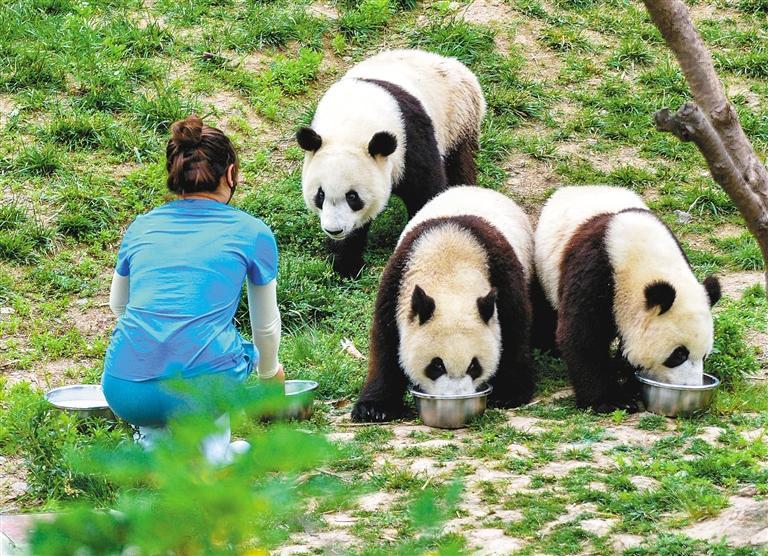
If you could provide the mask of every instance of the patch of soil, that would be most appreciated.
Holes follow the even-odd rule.
[[[10,118],[11,113],[17,108],[14,101],[9,98],[4,96],[0,96],[0,127],[4,127],[7,123]]]
[[[536,435],[536,434],[540,434],[546,431],[546,421],[535,417],[530,417],[519,415],[510,414],[507,419],[507,425],[521,431]]]
[[[22,459],[18,457],[8,456],[0,456],[0,513],[18,512],[21,508],[18,501],[27,491],[27,469]]]
[[[78,361],[71,359],[60,359],[43,363],[36,363],[32,369],[11,369],[10,371],[2,373],[2,377],[6,380],[8,387],[21,382],[27,382],[31,385],[41,390],[46,390],[73,383],[73,379],[78,379],[81,375],[81,368],[88,363]]]
[[[738,546],[763,546],[768,545],[768,500],[755,500],[751,498],[735,496],[729,498],[730,507],[721,512],[719,516],[700,522],[681,531],[690,537],[703,540],[712,541],[726,540],[729,545]]]
[[[318,17],[325,17],[330,19],[335,20],[339,18],[339,13],[336,7],[332,5],[320,3],[310,5],[306,10],[312,15]]]
[[[358,498],[358,505],[361,510],[372,512],[376,512],[388,509],[399,497],[398,495],[385,491],[379,491],[364,495]]]
[[[514,12],[509,5],[497,0],[476,0],[457,12],[457,17],[469,23],[481,25],[490,25],[507,22],[514,18]]]
[[[726,238],[735,237],[739,237],[746,232],[747,232],[747,228],[745,226],[741,226],[729,223],[719,223],[714,231],[714,236],[721,239]]]
[[[284,555],[302,554],[313,553],[322,553],[332,555],[347,553],[351,549],[359,545],[360,541],[354,536],[346,530],[331,530],[313,534],[305,533],[294,536],[290,539],[294,544],[279,549],[275,554]]]
[[[541,44],[538,39],[541,35],[543,26],[540,22],[532,19],[527,19],[514,30],[513,45],[517,46],[528,62],[522,71],[523,75],[531,79],[552,82],[556,81],[562,67],[562,62],[558,55]]]
[[[505,189],[515,201],[521,205],[531,217],[532,225],[536,222],[547,191],[552,188],[558,186],[559,182],[555,175],[552,164],[543,162],[522,154],[514,154],[504,163],[504,169],[508,176],[505,185]]]
[[[486,556],[505,555],[519,550],[526,544],[523,540],[516,538],[507,536],[503,529],[493,528],[484,528],[480,529],[472,529],[463,533],[473,554]]]
[[[86,307],[79,306],[75,304],[69,307],[66,314],[67,321],[71,322],[80,333],[84,337],[89,340],[109,334],[116,323],[116,318],[105,302],[97,302],[96,304]]]
[[[742,271],[740,272],[730,272],[718,275],[723,295],[731,297],[735,299],[740,299],[744,291],[748,288],[756,284],[764,284],[764,273],[760,271]]]

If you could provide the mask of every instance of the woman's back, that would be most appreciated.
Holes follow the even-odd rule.
[[[246,364],[241,340],[233,322],[246,274],[254,285],[264,285],[276,277],[277,251],[272,233],[263,222],[233,207],[209,199],[185,199],[171,202],[137,218],[126,232],[118,257],[116,273],[129,277],[129,303],[116,328],[105,359],[105,373],[120,378],[137,381],[180,375],[187,377],[213,373]]]

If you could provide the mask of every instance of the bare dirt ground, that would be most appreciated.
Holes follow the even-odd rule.
[[[521,510],[506,508],[504,503],[489,501],[486,492],[502,492],[501,501],[519,493],[540,496],[555,496],[563,494],[559,486],[543,492],[540,486],[532,484],[532,477],[558,481],[578,469],[588,467],[596,473],[609,473],[622,466],[623,454],[636,448],[647,449],[674,436],[677,425],[674,420],[666,420],[666,430],[642,430],[637,426],[647,414],[641,413],[626,418],[619,424],[606,424],[599,440],[591,443],[561,444],[556,446],[559,460],[536,465],[526,473],[510,471],[501,462],[462,455],[471,447],[482,441],[475,430],[443,431],[408,422],[383,425],[391,434],[390,440],[378,446],[374,464],[369,474],[374,475],[386,468],[408,469],[424,486],[451,480],[456,469],[462,467],[471,471],[464,478],[464,489],[458,511],[443,526],[444,532],[461,532],[473,554],[499,555],[512,553],[525,547],[533,539],[511,536],[503,525],[523,520]],[[755,495],[755,489],[747,487],[741,494],[729,497],[727,507],[717,516],[677,529],[692,538],[713,541],[725,540],[732,547],[768,547],[768,500]],[[372,514],[385,512],[397,504],[406,494],[387,490],[358,496],[353,509],[323,515],[327,527],[317,531],[308,531],[292,537],[290,544],[280,549],[279,554],[316,553],[334,553],[342,545],[346,547],[362,546],[350,529],[358,521]],[[617,553],[640,545],[647,537],[623,532],[616,517],[601,511],[593,503],[569,503],[559,518],[543,525],[538,535],[541,539],[558,526],[575,524]],[[536,436],[547,435],[559,426],[558,421],[521,415],[517,410],[505,411],[506,425],[518,432]],[[349,425],[348,414],[333,418],[338,431],[328,435],[332,441],[342,444],[351,441],[357,428]],[[659,489],[659,481],[645,476],[634,476],[629,479],[637,491],[650,493]],[[698,439],[716,446],[724,428],[708,426],[702,428],[691,440]],[[568,459],[573,450],[590,446],[591,456],[586,462]],[[507,448],[511,454],[524,458],[530,455],[525,446],[512,444]],[[437,456],[408,457],[402,454],[406,451],[437,452]],[[589,491],[604,492],[608,485],[596,480],[588,485]],[[447,461],[442,456],[449,448],[459,455]],[[397,536],[397,530],[381,531],[384,538]],[[533,402],[547,403],[546,399]]]

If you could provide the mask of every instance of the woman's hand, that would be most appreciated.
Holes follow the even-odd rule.
[[[284,369],[282,364],[278,364],[278,368],[277,372],[273,377],[266,379],[260,378],[260,381],[264,383],[285,383],[285,376]]]

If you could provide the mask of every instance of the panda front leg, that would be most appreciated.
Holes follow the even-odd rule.
[[[402,274],[390,263],[383,273],[380,288],[377,296],[370,338],[369,364],[366,382],[352,411],[352,420],[360,422],[377,422],[393,420],[402,417],[405,411],[404,397],[408,382],[406,375],[399,362],[399,334],[396,322],[397,292]]]
[[[338,241],[328,239],[328,247],[332,255],[334,271],[344,278],[356,278],[359,274],[364,264],[363,255],[367,241],[370,224],[370,222],[362,227],[355,230],[348,236],[342,240]]]
[[[404,396],[407,386],[407,379],[399,363],[397,355],[397,341],[392,342],[392,332],[375,319],[371,336],[371,347],[369,357],[369,368],[366,382],[352,411],[352,420],[359,422],[378,422],[394,420],[402,417],[405,412]]]
[[[558,347],[566,364],[578,407],[590,408],[599,413],[611,412],[617,409],[633,411],[633,406],[619,395],[615,365],[610,353],[610,346],[617,333],[611,314],[597,309],[601,307],[600,298],[606,293],[588,295],[584,291],[570,297],[567,289],[561,303],[556,336]]]

